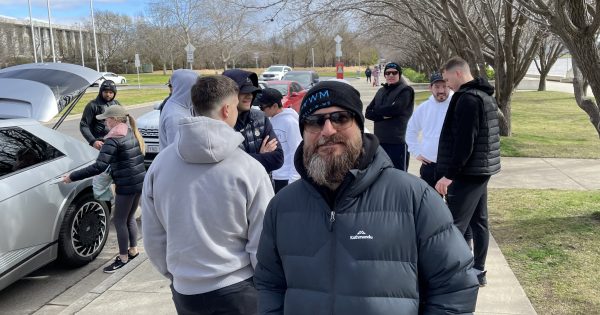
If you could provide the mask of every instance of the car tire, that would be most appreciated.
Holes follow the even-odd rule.
[[[94,260],[102,250],[108,238],[110,219],[110,213],[108,205],[106,203],[95,200],[92,193],[85,193],[76,199],[68,208],[66,212],[61,226],[58,243],[58,260],[64,264],[73,267],[77,267],[85,265]]]
[[[121,81],[121,84],[125,84],[126,82],[125,78],[124,80],[123,78]]]

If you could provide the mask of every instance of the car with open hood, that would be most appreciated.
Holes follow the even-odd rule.
[[[95,259],[104,247],[109,232],[110,212],[110,203],[96,200],[93,194],[91,178],[67,184],[62,182],[61,176],[93,163],[98,155],[98,151],[81,141],[64,134],[56,130],[91,84],[102,76],[99,72],[81,66],[63,63],[42,64],[36,63],[0,69],[0,160],[0,290],[37,269],[56,259],[60,260],[61,265],[77,267],[84,265]],[[40,122],[48,122],[60,113],[62,114],[51,129]]]

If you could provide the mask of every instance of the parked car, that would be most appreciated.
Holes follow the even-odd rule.
[[[103,81],[107,80],[111,80],[117,84],[126,84],[127,82],[126,78],[123,76],[116,74],[112,72],[101,72],[102,77],[94,82],[92,85],[95,86],[99,86]]]
[[[272,65],[263,72],[259,78],[259,79],[264,81],[277,80],[281,80],[286,73],[293,70],[292,69],[292,68],[288,66],[284,65]]]
[[[319,78],[318,74],[314,71],[289,71],[283,76],[282,80],[296,81],[305,89],[310,89],[314,85],[319,82]]]
[[[144,140],[145,145],[145,149],[144,164],[148,168],[156,156],[159,152],[159,135],[160,113],[160,108],[161,102],[157,102],[154,106],[153,110],[140,116],[136,120],[137,127]]]
[[[81,141],[55,130],[91,84],[102,76],[98,72],[81,66],[63,63],[37,64],[15,66],[0,70],[0,159],[0,290],[26,275],[58,258],[62,265],[75,267],[84,265],[94,260],[102,250],[108,237],[110,217],[110,204],[94,198],[91,178],[67,184],[62,182],[61,176],[93,163],[98,155],[98,151]],[[49,121],[61,111],[65,113],[51,129],[39,123]]]
[[[267,83],[268,87],[276,89],[283,94],[282,104],[284,108],[293,108],[297,112],[299,112],[302,99],[308,90],[303,89],[299,83],[294,81],[278,80],[273,81],[268,81]]]

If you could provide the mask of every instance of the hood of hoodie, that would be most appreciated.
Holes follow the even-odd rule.
[[[178,126],[179,131],[175,140],[177,153],[183,160],[189,163],[200,164],[206,164],[217,163],[225,159],[238,149],[244,139],[242,135],[224,122],[206,117],[201,116],[182,118]]]
[[[192,109],[191,90],[192,86],[194,85],[199,77],[197,73],[191,70],[187,69],[181,69],[174,71],[172,77],[171,75],[170,81],[173,87],[173,91],[164,106],[167,107],[171,104],[175,104],[182,107],[188,109]]]
[[[488,81],[482,78],[478,77],[473,80],[466,83],[462,85],[461,86],[459,90],[461,92],[468,89],[477,89],[482,91],[491,96],[494,94],[494,87],[490,85]]]
[[[228,77],[235,81],[240,89],[245,82],[249,79],[255,87],[261,88],[258,84],[258,76],[256,73],[243,70],[239,69],[231,69],[223,72],[223,75]],[[260,90],[256,90],[252,95],[253,95],[252,99],[251,104],[253,104],[257,94]]]

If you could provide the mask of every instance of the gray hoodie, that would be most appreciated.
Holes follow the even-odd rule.
[[[142,224],[145,250],[152,263],[159,272],[171,280],[176,291],[188,295],[200,294],[222,288],[240,282],[253,276],[258,242],[262,229],[263,216],[268,203],[274,194],[269,177],[260,163],[239,148],[243,140],[242,135],[223,122],[205,117],[189,117],[181,119],[174,143],[159,154],[150,167],[145,178],[141,201],[144,220]]]
[[[199,76],[196,72],[186,69],[179,69],[174,72],[170,79],[173,89],[170,97],[164,106],[160,116],[159,133],[159,146],[161,151],[174,141],[177,130],[179,119],[192,116],[191,109],[192,111],[191,88],[196,82]]]

